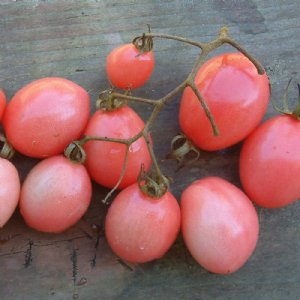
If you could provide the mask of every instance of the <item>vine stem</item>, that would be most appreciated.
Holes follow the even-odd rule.
[[[126,145],[126,149],[124,162],[122,168],[118,181],[114,187],[110,190],[102,201],[105,204],[107,204],[108,200],[115,191],[119,186],[121,182],[124,177],[126,169],[129,153],[129,149],[130,145]]]
[[[141,37],[137,37],[133,40],[134,44],[138,39],[143,39],[144,43],[146,38],[156,38],[169,39],[185,43],[200,48],[200,52],[193,66],[192,70],[185,80],[183,81],[166,95],[157,100],[138,97],[126,94],[122,94],[111,90],[107,93],[100,93],[101,101],[113,103],[114,100],[119,101],[121,100],[134,102],[151,105],[154,107],[152,112],[145,124],[143,130],[131,138],[123,139],[95,136],[86,136],[76,143],[82,146],[89,141],[103,141],[119,143],[126,145],[126,153],[123,168],[117,183],[104,200],[105,203],[108,197],[117,189],[124,176],[129,153],[129,146],[140,138],[144,138],[146,142],[150,156],[151,156],[156,177],[155,178],[159,181],[158,184],[166,181],[161,171],[157,161],[151,144],[148,136],[150,128],[159,113],[167,103],[168,103],[178,94],[183,91],[186,87],[190,87],[196,96],[212,126],[214,136],[219,134],[218,128],[208,106],[197,87],[195,83],[195,78],[200,67],[205,63],[208,53],[216,49],[225,44],[229,44],[248,58],[255,66],[259,74],[264,74],[264,69],[261,64],[240,45],[228,35],[228,27],[223,27],[219,32],[218,37],[212,41],[207,43],[202,43],[178,36],[160,33],[144,33]]]

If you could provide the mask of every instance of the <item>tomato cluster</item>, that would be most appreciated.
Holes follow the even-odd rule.
[[[219,130],[219,135],[215,136],[205,111],[191,87],[185,87],[180,105],[179,122],[182,130],[195,146],[208,151],[220,150],[245,140],[240,157],[240,178],[245,192],[223,179],[216,177],[203,178],[194,182],[183,191],[180,204],[168,190],[158,195],[149,193],[141,187],[155,179],[148,177],[140,178],[141,169],[147,173],[154,161],[151,153],[152,141],[149,133],[141,134],[145,128],[145,122],[126,103],[110,109],[99,109],[89,119],[90,101],[88,93],[81,86],[62,78],[44,78],[33,82],[20,89],[6,106],[5,93],[0,89],[0,114],[7,139],[16,150],[25,155],[42,159],[28,174],[21,186],[16,168],[6,159],[0,157],[0,228],[8,221],[19,202],[21,215],[29,226],[39,231],[57,233],[65,230],[77,222],[86,212],[90,204],[92,192],[91,178],[102,186],[112,189],[117,186],[120,191],[108,210],[105,222],[105,231],[108,242],[114,252],[124,260],[134,263],[143,263],[162,257],[175,241],[180,230],[188,249],[197,262],[211,272],[225,274],[238,270],[247,260],[254,251],[259,236],[259,223],[255,208],[250,200],[264,207],[280,207],[295,201],[300,195],[300,187],[297,183],[300,173],[300,159],[298,151],[300,123],[291,116],[276,117],[259,126],[268,106],[270,93],[267,74],[259,75],[253,63],[241,53],[226,53],[209,59],[198,71],[194,79],[195,85],[210,109]],[[111,84],[120,89],[131,90],[143,85],[149,78],[154,66],[154,57],[151,49],[143,53],[132,44],[126,44],[112,51],[107,58],[107,74]],[[63,155],[65,148],[83,136],[82,149],[87,156],[84,164],[72,161]],[[119,143],[135,137],[133,143]]]

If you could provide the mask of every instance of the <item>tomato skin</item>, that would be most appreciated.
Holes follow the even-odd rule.
[[[0,217],[0,228],[4,226],[10,218],[14,212],[18,203],[19,199],[20,191],[20,181],[17,169],[15,167],[11,162],[6,159],[0,158]]]
[[[266,111],[270,96],[269,83],[267,75],[258,75],[256,68],[246,57],[239,53],[227,53],[215,57],[207,61],[199,70],[195,79],[195,83],[207,104],[213,116],[219,130],[219,136],[214,136],[211,125],[206,115],[193,91],[188,86],[184,91],[180,107],[179,120],[181,128],[188,138],[192,140],[195,145],[201,149],[211,151],[223,149],[239,142],[252,132],[259,123]]]
[[[152,198],[142,193],[136,183],[119,192],[118,196],[113,201],[107,213],[105,225],[105,231],[107,240],[110,246],[117,256],[131,263],[145,263],[161,257],[165,254],[174,242],[180,229],[180,209],[178,203],[172,194],[168,192],[158,199]]]
[[[261,206],[268,208],[276,208],[285,206],[297,200],[300,196],[300,187],[299,183],[300,173],[300,142],[299,138],[300,132],[300,122],[292,117],[285,115],[281,115],[269,119],[256,129],[245,141],[242,148],[240,158],[240,178],[244,189],[252,201]]]
[[[90,175],[99,184],[109,188],[113,188],[119,180],[122,170],[125,158],[126,148],[124,144],[102,141],[88,141],[84,148],[87,154],[86,165]],[[100,136],[114,138],[128,139],[134,136],[144,129],[144,121],[128,106],[124,106],[116,110],[108,112],[96,111],[90,120],[85,131],[85,135]],[[141,165],[144,164],[145,171],[149,169],[151,164],[151,158],[144,138],[140,138],[130,146],[125,175],[118,188],[123,189],[136,181],[141,169]]]
[[[58,155],[43,160],[36,165],[28,174],[21,188],[20,209],[22,215],[26,223],[31,227],[39,231],[54,233],[58,233],[63,231],[75,224],[84,214],[87,210],[91,200],[92,190],[91,181],[86,169],[83,165],[74,163],[70,161],[62,155]]]
[[[182,226],[182,232],[185,243],[190,252],[197,262],[210,272],[222,274],[228,274],[236,271],[243,266],[254,250],[258,239],[259,228],[258,217],[255,208],[247,197],[242,191],[232,184],[218,177],[208,177],[203,179],[195,181],[183,192],[181,200]]]
[[[64,148],[71,142],[80,137],[88,121],[90,109],[89,106],[89,96],[87,92],[78,85],[66,79],[60,78],[42,78],[27,85],[18,91],[9,103],[4,116],[3,123],[8,140],[16,150],[25,155],[33,157],[42,158],[55,155],[63,152]]]
[[[1,88],[0,91],[0,122],[2,118],[5,110],[6,104],[6,96],[3,90]]]
[[[121,89],[135,89],[143,85],[150,77],[154,67],[154,56],[152,51],[145,52],[141,54],[137,48],[132,44],[126,44],[112,50],[107,57],[106,66],[107,75],[112,84],[117,87]]]

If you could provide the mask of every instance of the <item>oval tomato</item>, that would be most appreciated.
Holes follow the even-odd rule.
[[[259,228],[258,217],[255,208],[247,197],[242,191],[232,184],[220,178],[214,177],[209,177],[196,181],[192,184],[183,192],[181,200],[182,226],[182,232],[185,243],[190,252],[197,262],[210,272],[224,274],[232,273],[239,269],[247,260],[254,250],[258,239]]]
[[[246,140],[242,148],[240,159],[240,178],[244,189],[250,198],[257,204],[264,207],[271,208],[281,207],[289,204],[300,198],[300,187],[299,183],[300,173],[300,154],[299,152],[300,142],[299,138],[300,134],[300,122],[292,117],[285,115],[281,115],[272,118],[256,129]]]
[[[141,192],[137,184],[135,183],[120,192],[111,205],[106,216],[105,229],[106,238],[111,248],[118,256],[127,261],[133,263],[142,263],[157,259],[163,256],[175,241],[180,228],[180,209],[176,200],[170,192],[166,192],[161,198],[157,199],[150,197]]]
[[[111,51],[107,58],[106,65],[106,69],[108,77],[111,83],[115,86],[121,89],[134,89],[139,87],[143,85],[150,77],[154,67],[154,56],[152,51],[142,53],[132,44],[125,44]]]
[[[269,87],[269,82],[266,74],[259,75],[254,65],[243,55],[239,53],[227,53],[215,57],[207,61],[199,70],[195,79],[195,83],[207,104],[213,116],[219,131],[219,136],[214,136],[212,127],[200,103],[191,88],[187,87],[183,94],[180,107],[179,120],[181,128],[185,134],[195,145],[201,149],[210,151],[219,150],[240,142],[242,140],[254,130],[261,120],[267,108],[270,94]]]
[[[61,78],[44,78],[32,82],[18,91],[9,103],[4,116],[3,123],[7,138],[14,148],[21,153],[28,156],[41,158],[58,154],[63,152],[64,148],[71,142],[80,137],[87,123],[90,111],[89,104],[89,96],[87,92],[78,85],[68,80]]]
[[[4,92],[1,88],[0,91],[0,121],[1,121],[6,105],[6,97]]]
[[[19,177],[18,172],[15,167],[11,162],[6,159],[0,158],[0,228],[4,226],[10,218],[15,210],[19,200],[20,190],[20,181]]]
[[[86,165],[90,175],[99,184],[109,188],[113,188],[119,180],[122,170],[125,158],[126,149],[126,145],[112,142],[100,141],[88,141],[84,147],[87,155],[86,161]],[[97,111],[90,120],[85,131],[85,135],[98,136],[113,138],[126,139],[131,138],[143,130],[144,126],[143,120],[128,106],[124,106],[112,111]],[[142,163],[147,171],[151,164],[151,158],[144,138],[140,138],[130,146],[128,158],[124,177],[118,188],[123,188],[137,181],[138,176],[140,172]]]
[[[62,155],[57,155],[41,161],[29,172],[21,188],[20,209],[22,215],[26,223],[31,227],[39,231],[55,233],[62,232],[76,223],[84,214],[87,210],[91,200],[92,190],[91,180],[84,166],[70,161]]]

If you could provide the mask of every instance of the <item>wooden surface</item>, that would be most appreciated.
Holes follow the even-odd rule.
[[[300,6],[298,0],[265,0],[259,1],[215,0],[209,1],[181,0],[140,0],[111,1],[93,0],[72,1],[62,0],[0,0],[0,84],[10,97],[20,88],[35,79],[50,76],[61,76],[75,81],[90,91],[92,102],[96,100],[98,91],[106,88],[105,57],[113,47],[129,41],[146,30],[146,24],[150,23],[154,31],[184,36],[201,41],[208,41],[214,38],[221,26],[228,25],[232,35],[263,63],[271,80],[273,97],[279,99],[290,76],[300,79],[297,73],[300,69]],[[95,185],[92,205],[84,220],[63,234],[55,235],[38,233],[25,226],[18,212],[0,232],[0,299],[197,299],[300,299],[300,201],[283,209],[271,210],[258,208],[260,223],[260,238],[254,254],[241,270],[229,276],[221,276],[210,274],[196,264],[185,248],[180,238],[165,257],[154,262],[138,266],[126,265],[119,261],[109,249],[99,227],[106,212],[100,201],[107,191]],[[198,49],[172,41],[156,40],[155,48],[156,64],[155,72],[148,84],[135,94],[158,99],[178,84],[189,73]],[[239,145],[220,153],[203,153],[199,163],[175,173],[175,162],[162,161],[163,170],[175,180],[172,190],[178,200],[183,189],[195,179],[209,175],[218,175],[239,185],[238,169]],[[179,130],[176,116],[180,97],[177,97],[161,114],[153,128],[153,138],[157,155],[162,160],[169,149],[170,138]],[[17,155],[13,160],[20,172],[22,180],[26,174],[37,161]],[[136,109],[145,118],[149,110],[140,106]],[[265,119],[275,114],[270,106]],[[217,52],[230,49],[225,47]]]

